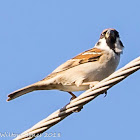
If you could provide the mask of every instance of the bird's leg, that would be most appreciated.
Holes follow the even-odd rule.
[[[96,81],[92,82],[88,82],[82,83],[82,85],[86,86],[90,86],[88,87],[91,88],[95,86],[95,85],[99,83],[99,81]],[[105,96],[104,97],[108,96],[107,95],[107,91],[105,91]]]
[[[67,92],[73,97],[69,100],[72,100],[76,98],[77,96],[71,92]],[[77,112],[75,113],[82,111],[80,110],[84,107],[80,107],[82,108],[77,109],[74,111],[72,112]]]
[[[72,96],[71,100],[75,99],[77,96],[71,92],[67,92]]]
[[[99,81],[95,81],[93,82],[88,82],[82,83],[82,85],[89,86],[89,88],[91,88],[95,86],[95,85],[99,83]],[[104,98],[105,97],[107,96],[107,91],[104,92],[105,94]]]

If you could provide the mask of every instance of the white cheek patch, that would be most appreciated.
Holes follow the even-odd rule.
[[[98,48],[99,48],[103,50],[110,51],[110,49],[106,42],[106,40],[107,39],[103,38],[99,40],[100,44],[101,45],[97,45],[96,43],[95,47]],[[120,43],[120,38],[118,38],[116,39],[115,48],[114,49],[116,53],[122,53],[123,51],[123,47]]]
[[[121,46],[120,42],[120,38],[117,38],[116,40],[115,47],[115,51],[118,53],[122,53],[123,51],[123,46]]]
[[[106,40],[107,39],[103,38],[99,40],[100,44],[101,42],[100,47],[105,48],[105,46],[107,46]]]
[[[95,44],[97,45],[95,47],[100,49],[109,51],[110,49],[106,42],[106,39],[104,38],[100,39],[99,38],[100,45]]]

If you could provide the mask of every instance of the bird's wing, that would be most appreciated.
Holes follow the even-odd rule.
[[[93,48],[89,50],[84,52],[69,60],[64,63],[55,69],[52,73],[57,73],[63,71],[64,71],[71,68],[85,63],[92,62],[99,60],[99,59],[103,54],[103,50],[101,50],[97,48]]]

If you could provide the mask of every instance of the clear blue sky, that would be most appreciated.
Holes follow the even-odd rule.
[[[121,39],[125,47],[118,69],[140,55],[140,47],[139,43],[140,39],[140,0],[126,1],[119,0],[117,1],[108,0],[104,1],[85,0],[4,0],[0,2],[0,49],[1,82],[0,91],[0,133],[20,133],[28,129],[38,122],[43,119],[56,110],[62,107],[69,102],[70,97],[67,93],[58,91],[39,91],[28,94],[10,102],[6,102],[7,96],[10,92],[42,79],[62,63],[83,51],[93,47],[97,41],[102,30],[111,27],[116,28],[120,33]],[[83,140],[87,139],[98,140],[125,140],[123,139],[132,140],[140,140],[140,92],[139,88],[140,82],[140,73],[139,71],[126,79],[109,90],[106,99],[102,95],[97,98],[84,107],[84,108],[81,112],[73,114],[47,131],[50,133],[61,133],[61,138],[48,138],[50,140]],[[11,137],[0,138],[0,139],[11,140]],[[82,92],[77,92],[76,95],[78,95]],[[41,140],[45,140],[46,138],[42,137]]]

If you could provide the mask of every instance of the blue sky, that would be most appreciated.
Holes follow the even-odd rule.
[[[140,55],[139,37],[140,35],[140,18],[139,20],[140,7],[139,9],[140,1],[136,0],[130,1],[124,1],[120,0],[116,1],[108,0],[104,1],[82,0],[21,0],[5,0],[0,2],[0,58],[1,72],[0,105],[0,133],[21,133],[31,127],[38,122],[43,119],[56,110],[62,107],[69,102],[70,97],[67,93],[58,91],[39,91],[31,93],[16,99],[10,102],[6,102],[7,96],[9,93],[13,91],[42,79],[54,70],[58,66],[67,60],[73,57],[79,53],[93,47],[97,41],[102,30],[106,28],[116,28],[119,32],[125,48],[118,68],[122,67],[129,62]],[[140,77],[140,73],[139,71],[126,79],[109,90],[106,98],[101,95],[93,101],[86,105],[81,112],[73,114],[47,131],[49,133],[61,133],[61,138],[47,138],[51,140],[65,140],[78,139],[83,140],[87,139],[106,140],[116,140],[120,139],[135,140],[140,140],[140,93],[139,89]],[[11,137],[0,138],[0,139],[11,140]],[[76,95],[78,95],[82,92],[77,92]],[[40,139],[46,139],[44,136]],[[38,140],[41,138],[35,138]]]

